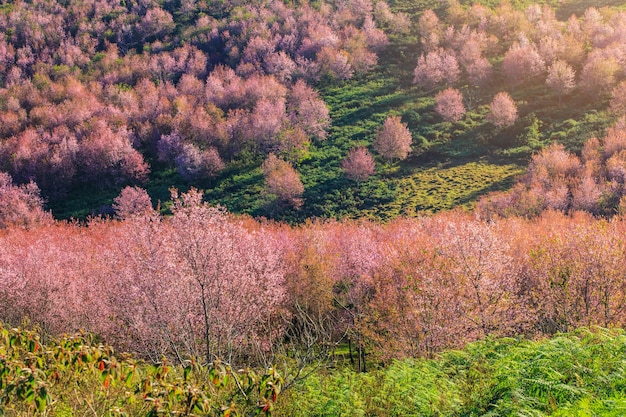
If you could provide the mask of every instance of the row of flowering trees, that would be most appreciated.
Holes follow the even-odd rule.
[[[599,220],[580,212],[570,216],[551,211],[533,220],[518,218],[482,220],[471,214],[452,212],[419,219],[399,219],[385,225],[366,222],[314,222],[296,228],[235,217],[201,202],[201,193],[173,194],[172,216],[162,217],[141,199],[142,191],[135,189],[115,199],[120,220],[94,220],[86,225],[44,221],[29,229],[17,224],[3,229],[0,235],[0,319],[17,326],[26,318],[39,325],[45,334],[60,334],[80,329],[90,330],[116,346],[157,361],[163,354],[177,361],[192,355],[212,360],[216,356],[235,364],[269,362],[288,357],[307,361],[343,342],[350,345],[364,369],[365,358],[384,360],[405,356],[426,355],[490,335],[542,335],[583,325],[623,326],[626,322],[626,286],[622,272],[626,263],[625,220]]]
[[[479,201],[478,208],[487,216],[495,214],[501,216],[513,215],[536,216],[546,209],[559,210],[565,212],[583,210],[593,214],[610,216],[618,213],[624,214],[626,207],[626,120],[623,116],[616,124],[608,129],[604,137],[590,139],[585,143],[580,156],[569,152],[560,144],[554,144],[533,155],[526,174],[509,191],[489,194]]]
[[[218,356],[225,360],[241,359],[241,355],[253,356],[270,348],[282,331],[285,318],[281,310],[286,304],[285,277],[277,251],[276,236],[260,227],[251,230],[243,221],[231,218],[221,209],[209,207],[200,202],[202,194],[193,191],[179,196],[175,194],[172,206],[173,217],[164,219],[139,199],[137,192],[122,194],[116,201],[119,215],[128,217],[123,223],[95,220],[87,227],[68,224],[47,224],[29,231],[14,229],[4,230],[0,268],[0,290],[3,306],[2,320],[18,325],[25,317],[40,325],[44,333],[60,334],[82,328],[99,334],[122,349],[138,352],[155,360],[166,354],[179,360],[190,355],[212,359]]]

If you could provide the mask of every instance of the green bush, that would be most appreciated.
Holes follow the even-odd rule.
[[[626,335],[624,331],[594,328],[580,330],[545,340],[535,341],[512,339],[490,339],[470,344],[463,350],[445,352],[435,359],[404,360],[366,374],[360,374],[350,370],[343,370],[328,374],[318,374],[294,387],[291,392],[280,400],[278,410],[282,416],[334,416],[338,415],[399,416],[611,416],[624,415],[626,387]]]
[[[176,366],[165,363],[153,365],[136,360],[127,355],[115,356],[112,347],[95,343],[92,337],[82,335],[53,340],[43,344],[36,332],[17,329],[6,329],[0,326],[0,416],[50,415],[55,416],[81,416],[86,415],[109,416],[215,416],[270,415],[282,385],[282,378],[272,369],[259,373],[249,369],[236,371],[217,360],[207,366],[191,359]]]

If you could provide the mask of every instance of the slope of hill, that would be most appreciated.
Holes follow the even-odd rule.
[[[586,2],[548,2],[546,7],[524,2],[478,5],[432,2],[358,2],[322,2],[303,6],[277,2],[257,4],[158,1],[96,4],[71,2],[4,5],[2,9],[3,49],[1,92],[0,170],[8,172],[18,184],[33,180],[39,185],[55,217],[64,218],[110,213],[111,202],[125,184],[146,187],[154,203],[167,200],[171,186],[184,190],[192,186],[204,189],[207,200],[234,212],[298,222],[310,217],[366,217],[381,219],[470,205],[486,192],[508,189],[530,160],[531,154],[556,141],[577,152],[588,138],[602,135],[621,113],[611,104],[624,73],[621,4],[611,0],[588,10]],[[410,158],[390,163],[376,152],[372,144],[386,117],[398,115],[414,136]],[[279,195],[267,185],[261,165],[271,152],[290,162],[305,188],[302,195]],[[347,179],[341,165],[349,150],[363,145],[375,155],[376,173],[361,183]],[[509,92],[517,109],[517,118],[505,125],[489,123],[491,99],[502,90]],[[445,50],[458,65],[457,74],[433,80],[425,67],[416,71],[416,64],[434,56]],[[450,86],[462,93],[465,114],[451,120],[436,107],[436,95]],[[546,76],[558,60],[572,70],[571,86],[546,86]],[[319,100],[324,99],[329,111],[327,116]]]

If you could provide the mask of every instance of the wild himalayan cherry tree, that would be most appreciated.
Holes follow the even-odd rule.
[[[617,82],[617,76],[621,68],[618,59],[614,56],[605,56],[600,53],[593,53],[592,51],[589,55],[581,71],[579,84],[582,91],[594,98],[598,98],[602,97],[610,92]]]
[[[499,92],[494,98],[489,107],[489,112],[486,116],[487,121],[499,128],[506,127],[513,125],[517,119],[518,115],[516,105],[508,93],[504,92]]]
[[[440,41],[441,24],[437,15],[430,8],[421,15],[418,21],[418,29],[422,45],[424,45],[425,49],[431,51],[435,49],[439,45]]]
[[[152,204],[148,194],[143,188],[128,186],[121,190],[120,194],[114,199],[112,207],[117,217],[121,219],[125,219],[134,216],[149,213],[153,210]]]
[[[516,85],[529,80],[541,74],[545,69],[545,63],[534,46],[527,44],[523,45],[519,44],[514,44],[507,52],[503,59],[502,68],[505,75],[512,85]]]
[[[191,180],[201,177],[212,177],[218,174],[226,166],[215,147],[208,147],[207,149],[201,150],[193,144],[185,143],[181,147],[174,161],[178,172],[186,179]]]
[[[291,89],[287,99],[287,111],[290,122],[295,125],[301,126],[307,134],[317,139],[326,139],[327,131],[330,125],[329,110],[323,100],[319,98],[319,94],[302,80],[298,80]]]
[[[619,84],[612,90],[610,104],[609,108],[612,113],[618,116],[626,116],[626,81],[623,81]]]
[[[453,52],[439,47],[438,49],[427,53],[420,56],[416,67],[414,71],[414,78],[413,83],[417,84],[425,89],[430,89],[439,84],[445,84],[449,85],[457,82],[460,75],[460,70],[458,62]]]
[[[11,176],[5,172],[0,172],[0,229],[13,225],[28,227],[51,222],[53,217],[42,209],[43,203],[39,189],[35,183],[31,182],[27,184],[18,186],[13,184]]]
[[[464,107],[462,94],[458,89],[448,88],[438,93],[435,97],[435,110],[445,121],[457,121],[461,119],[466,112],[465,105]]]
[[[400,116],[389,116],[384,122],[383,126],[379,129],[374,140],[373,145],[374,149],[384,158],[391,162],[396,159],[402,160],[406,159],[411,150],[412,136],[406,124],[402,123]]]
[[[375,172],[375,163],[373,158],[369,151],[364,147],[358,147],[350,150],[347,156],[342,163],[342,167],[345,173],[346,177],[357,182],[364,181]]]
[[[304,187],[297,172],[290,163],[279,158],[272,154],[270,154],[261,166],[264,174],[266,186],[266,191],[271,195],[275,195],[278,202],[298,208],[303,205],[302,195],[304,191]]]
[[[533,216],[539,215],[543,210],[556,210],[567,212],[582,210],[593,214],[612,215],[621,211],[624,207],[626,188],[626,131],[623,118],[613,127],[608,129],[605,137],[601,140],[594,138],[587,141],[579,157],[566,151],[562,144],[554,144],[533,156],[526,175],[510,192],[492,194],[481,200],[478,205],[479,210],[487,214]]]
[[[562,60],[556,60],[548,69],[548,74],[546,79],[546,83],[558,96],[560,105],[562,96],[569,94],[575,88],[575,72],[571,66]]]
[[[202,338],[206,357],[209,361],[217,357],[229,360],[249,354],[262,358],[270,354],[273,344],[280,335],[286,322],[279,314],[286,295],[284,287],[284,277],[274,237],[261,228],[251,234],[242,223],[229,218],[222,209],[211,207],[202,202],[202,194],[194,190],[180,196],[174,191],[171,224],[173,234],[168,235],[172,240],[174,255],[180,269],[182,281],[179,285],[182,292],[189,291],[189,322],[183,325],[191,330],[187,343],[194,344],[193,335]]]

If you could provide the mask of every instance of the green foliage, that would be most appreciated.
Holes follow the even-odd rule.
[[[351,415],[386,416],[611,416],[624,415],[626,384],[626,335],[623,330],[583,329],[546,340],[534,341],[511,339],[490,339],[470,344],[463,350],[443,353],[437,359],[404,360],[367,374],[359,374],[348,370],[315,376],[297,386],[279,402],[278,410],[284,415],[297,416],[324,416],[337,415],[334,410],[353,410]]]
[[[358,373],[348,368],[337,370],[318,370],[281,395],[282,379],[272,368],[260,374],[250,369],[235,371],[218,360],[207,366],[191,360],[175,366],[165,363],[150,365],[123,355],[115,355],[111,347],[97,344],[91,336],[68,337],[43,343],[35,331],[0,328],[0,415],[13,416],[37,415],[70,416],[90,414],[102,416],[241,416],[260,415],[323,416],[622,416],[626,408],[626,335],[623,330],[582,329],[545,340],[489,339],[470,344],[463,350],[446,352],[434,359],[406,359],[369,373]]]
[[[191,359],[176,367],[166,363],[151,365],[124,355],[116,357],[110,346],[98,344],[89,336],[68,337],[43,343],[36,332],[16,329],[6,329],[0,326],[0,416],[38,415],[70,416],[91,414],[101,416],[211,416],[270,415],[282,385],[282,378],[271,368],[260,374],[250,369],[236,371],[217,360],[207,366]]]
[[[496,161],[492,162],[486,160],[470,161],[466,162],[459,160],[457,161],[422,167],[407,175],[403,172],[399,172],[396,177],[388,181],[389,186],[395,189],[395,198],[388,203],[382,203],[364,212],[374,218],[391,218],[400,215],[414,216],[420,212],[434,212],[453,208],[457,206],[469,207],[479,196],[487,192],[505,189],[511,184],[515,176],[523,172],[521,168],[514,164],[502,164]]]
[[[319,372],[310,376],[302,383],[305,390],[314,395],[301,399],[297,397],[302,387],[298,387],[298,393],[290,397],[289,411],[279,410],[280,414],[310,416],[332,416],[363,417],[367,415],[372,406],[371,390],[377,382],[374,375],[359,373],[346,369],[333,374],[327,374],[323,372]]]
[[[626,415],[626,399],[622,394],[606,399],[593,399],[586,397],[582,399],[574,405],[567,406],[556,411],[553,415],[557,417],[587,417],[591,416],[596,417],[620,417]]]

